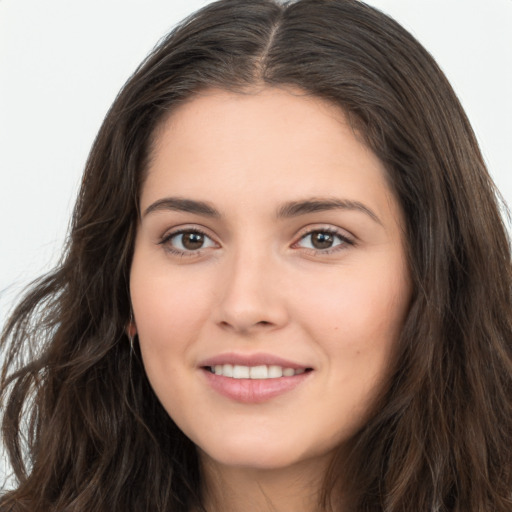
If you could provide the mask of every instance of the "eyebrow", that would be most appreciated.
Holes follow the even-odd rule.
[[[306,200],[288,202],[278,209],[277,214],[277,218],[288,218],[317,212],[333,210],[349,210],[362,212],[367,215],[378,224],[383,225],[378,216],[369,208],[359,201],[348,200],[344,200],[333,198],[314,198]]]
[[[143,213],[143,217],[153,212],[169,210],[176,211],[186,212],[208,217],[216,218],[220,217],[220,213],[212,206],[206,202],[176,197],[168,197],[159,200],[151,204]]]
[[[314,198],[305,200],[287,202],[278,209],[276,216],[278,218],[290,218],[317,212],[333,210],[349,210],[362,212],[378,223],[382,225],[382,223],[376,214],[369,208],[359,201],[337,199],[335,198]],[[143,213],[143,217],[153,212],[170,210],[190,213],[212,218],[221,218],[220,212],[210,204],[204,201],[200,201],[176,197],[167,197],[156,201],[149,206]]]

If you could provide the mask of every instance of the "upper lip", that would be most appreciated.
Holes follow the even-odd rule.
[[[311,366],[299,363],[270,354],[262,353],[247,354],[225,353],[211,357],[200,362],[199,367],[208,367],[227,364],[246,366],[250,366],[271,365],[280,366],[284,368],[301,369],[311,368]]]

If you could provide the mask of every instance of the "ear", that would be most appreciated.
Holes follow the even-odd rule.
[[[127,334],[129,338],[134,338],[137,333],[137,328],[134,320],[133,319],[127,324],[126,329],[126,334]]]

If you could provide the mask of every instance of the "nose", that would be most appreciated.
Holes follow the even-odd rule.
[[[222,329],[246,335],[282,328],[288,321],[287,299],[281,271],[277,262],[273,260],[272,255],[260,254],[248,251],[244,251],[233,258],[231,262],[226,262],[226,268],[223,273],[216,313],[216,322]]]

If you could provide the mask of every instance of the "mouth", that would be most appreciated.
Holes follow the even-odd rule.
[[[301,389],[314,372],[314,368],[269,354],[259,354],[245,355],[232,353],[220,355],[203,361],[199,366],[205,379],[205,383],[215,392],[233,401],[245,404],[254,404],[266,402],[297,389]]]
[[[219,364],[203,367],[203,369],[215,375],[235,379],[245,379],[258,380],[279,379],[285,377],[291,377],[313,371],[312,368],[305,367],[295,368],[277,365],[260,365],[250,366],[226,363],[228,364]]]

